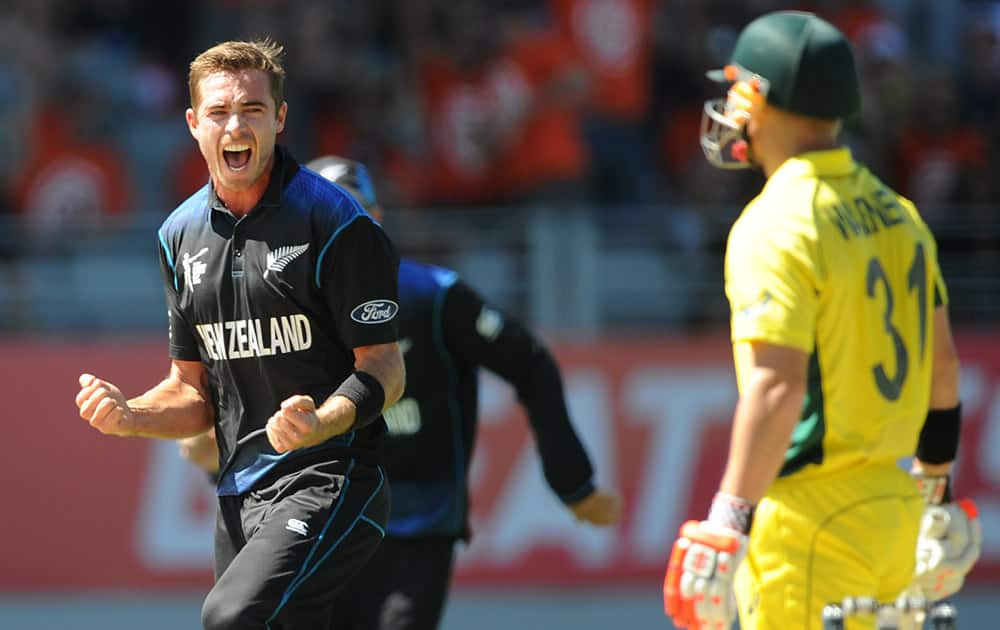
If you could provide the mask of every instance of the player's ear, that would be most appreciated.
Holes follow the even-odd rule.
[[[192,135],[196,137],[195,132],[197,125],[197,118],[195,113],[192,108],[187,108],[185,113],[185,117],[189,130]]]
[[[277,126],[276,133],[280,134],[283,131],[287,114],[287,101],[283,101],[280,107],[278,108],[276,117],[277,119]]]

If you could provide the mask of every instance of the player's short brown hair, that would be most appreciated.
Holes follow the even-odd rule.
[[[283,102],[283,87],[285,72],[282,65],[283,47],[269,38],[260,40],[244,41],[229,41],[218,44],[199,54],[190,64],[188,82],[192,109],[196,109],[200,99],[199,86],[201,79],[213,73],[223,71],[262,70],[268,75],[270,82],[270,91],[275,103],[276,112]]]

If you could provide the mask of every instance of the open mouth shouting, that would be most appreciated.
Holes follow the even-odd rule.
[[[250,162],[252,150],[250,144],[234,143],[223,148],[223,157],[226,164],[231,171],[240,172],[246,169]]]

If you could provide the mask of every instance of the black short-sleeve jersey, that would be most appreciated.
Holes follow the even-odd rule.
[[[183,203],[166,219],[159,232],[160,254],[170,321],[170,357],[182,360],[200,360],[206,366],[216,414],[216,432],[220,449],[219,494],[239,494],[248,490],[273,467],[299,457],[321,458],[372,457],[385,424],[381,421],[310,448],[277,455],[264,433],[266,422],[286,398],[296,394],[310,395],[320,404],[333,393],[354,368],[353,348],[397,340],[397,253],[381,228],[347,192],[300,165],[281,147],[276,147],[270,184],[259,204],[239,220],[225,209],[209,184]]]

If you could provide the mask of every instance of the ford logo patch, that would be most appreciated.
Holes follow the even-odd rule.
[[[353,321],[363,324],[378,324],[390,321],[394,318],[399,309],[398,304],[391,300],[383,299],[378,299],[366,302],[359,305],[352,310],[350,316]]]

